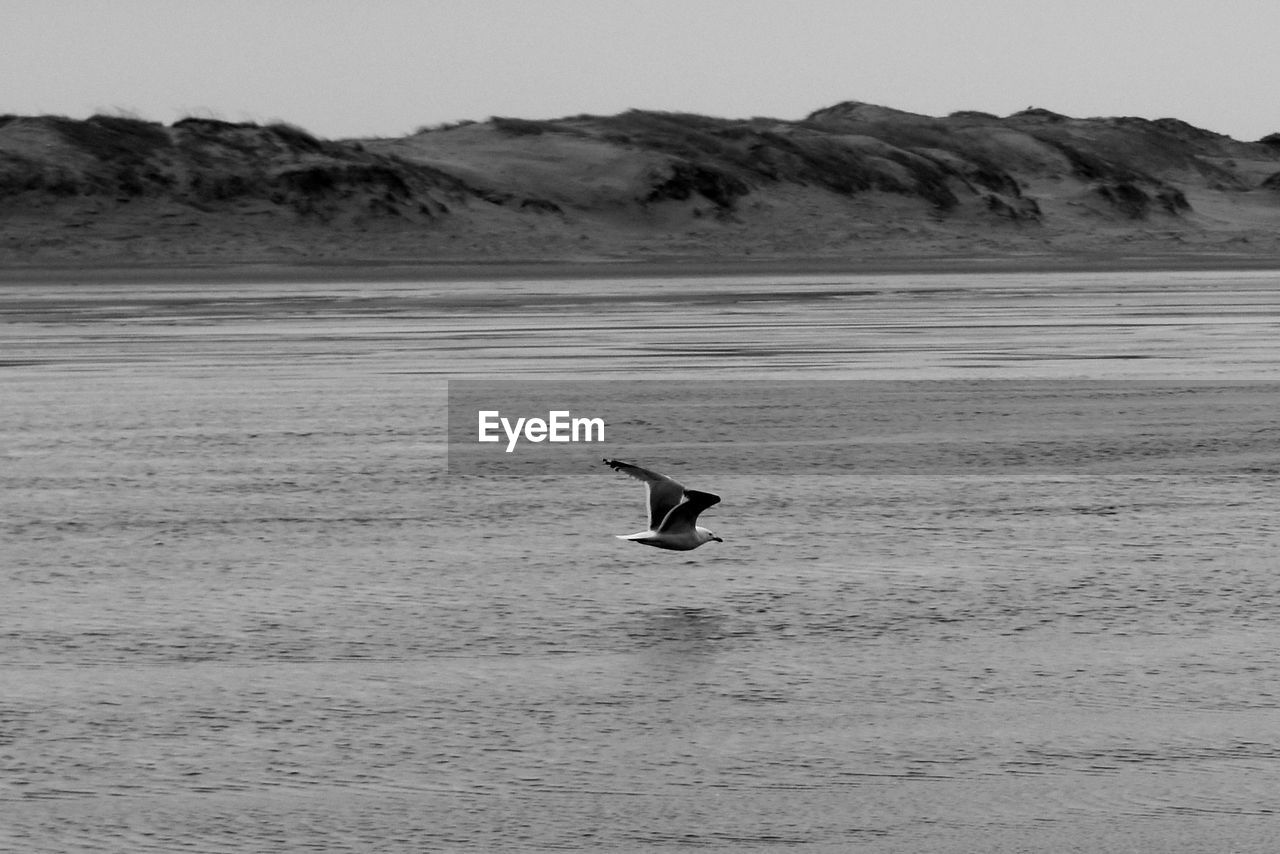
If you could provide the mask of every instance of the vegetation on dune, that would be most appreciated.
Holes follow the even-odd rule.
[[[868,111],[855,104],[830,109],[811,116],[809,122],[870,135],[905,149],[917,151],[934,148],[947,151],[969,164],[962,177],[1010,198],[1020,196],[1010,167],[1003,167],[988,153],[992,140],[1017,147],[1021,138],[1024,155],[1019,167],[1034,176],[1062,177],[1055,156],[1067,165],[1070,177],[1084,185],[1087,194],[1104,202],[1121,217],[1143,220],[1155,211],[1177,216],[1192,211],[1185,192],[1170,181],[1201,180],[1214,189],[1252,190],[1253,180],[1221,164],[1235,156],[1251,157],[1258,148],[1174,119],[1149,120],[1138,118],[1077,119],[1035,106],[1001,119],[988,113],[961,111],[942,119]],[[1032,154],[1037,148],[1054,156],[1046,158]]]
[[[1259,189],[1258,202],[1272,205],[1280,183],[1280,133],[1246,144],[1174,119],[1077,119],[1035,106],[1003,118],[969,109],[938,118],[846,101],[792,122],[766,118],[734,119],[635,109],[612,116],[578,115],[549,121],[503,117],[424,128],[401,140],[330,141],[283,121],[266,124],[188,117],[167,126],[133,117],[96,115],[82,121],[59,117],[0,116],[0,213],[80,205],[98,218],[123,205],[148,201],[184,207],[197,215],[220,212],[282,215],[309,223],[394,222],[426,225],[462,208],[498,217],[525,216],[522,228],[592,227],[591,222],[674,228],[706,215],[728,224],[788,214],[767,199],[808,199],[815,209],[841,210],[875,222],[888,211],[904,223],[969,223],[995,228],[1093,217],[1117,225],[1161,218],[1170,223],[1193,212],[1188,190],[1245,193]]]
[[[535,136],[550,132],[571,132],[552,121],[544,121],[502,117],[491,117],[490,122],[494,129],[501,133],[511,136]]]
[[[762,185],[788,183],[819,187],[845,196],[875,190],[922,197],[939,210],[948,210],[958,203],[948,182],[951,177],[970,180],[941,162],[895,147],[874,155],[820,128],[761,119],[739,121],[686,114],[635,110],[608,117],[581,116],[549,122],[517,122],[505,119],[493,121],[496,131],[510,136],[556,133],[590,137],[615,145],[664,155],[673,161],[672,176],[655,185],[644,200],[688,198],[688,192],[697,193],[722,209],[731,209],[736,200]],[[1016,192],[1017,183],[986,161],[974,164],[970,172],[990,188]]]
[[[42,191],[55,196],[103,193],[128,198],[139,196],[151,190],[171,186],[172,178],[157,166],[162,153],[172,145],[169,135],[162,125],[126,117],[96,115],[82,122],[55,115],[34,120],[8,116],[2,126],[36,121],[46,128],[68,148],[72,158],[46,160],[29,154],[0,152],[0,191],[7,193]],[[78,168],[75,159],[90,165]]]
[[[328,219],[345,214],[431,218],[448,210],[444,198],[467,192],[464,184],[436,169],[365,151],[362,145],[325,141],[294,125],[278,122],[265,125],[205,118],[184,118],[169,126],[132,118],[97,115],[83,121],[54,116],[25,119],[15,117],[4,123],[25,122],[29,131],[49,140],[51,146],[26,152],[8,150],[0,143],[0,195],[11,197],[36,192],[55,197],[108,196],[118,202],[146,198],[179,202],[203,211],[207,206],[263,200],[300,216]],[[70,154],[58,155],[59,146]]]
[[[687,162],[677,162],[672,164],[671,176],[656,183],[644,200],[647,204],[669,200],[686,200],[699,196],[709,200],[722,214],[732,210],[737,200],[749,192],[748,186],[737,178],[723,172],[698,166]]]
[[[141,166],[159,150],[172,146],[170,136],[162,125],[139,119],[95,114],[84,122],[61,117],[52,117],[48,120],[64,138],[85,152],[107,163],[121,163]]]

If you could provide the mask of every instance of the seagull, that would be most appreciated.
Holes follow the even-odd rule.
[[[616,535],[619,539],[631,541],[663,549],[687,551],[711,541],[724,542],[713,532],[696,524],[698,514],[720,502],[719,495],[687,489],[679,483],[665,476],[633,464],[617,460],[603,459],[605,463],[615,470],[646,483],[649,508],[649,530],[627,536]]]

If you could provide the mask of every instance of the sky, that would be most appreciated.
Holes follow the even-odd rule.
[[[757,116],[796,119],[841,101],[857,100],[940,117],[960,109],[1006,115],[1033,105],[1073,116],[1173,117],[1247,141],[1280,131],[1280,2],[1267,0],[0,0],[0,114],[54,114],[83,118],[102,111],[168,123],[193,115],[236,121],[287,121],[326,138],[401,136],[425,126],[499,116],[542,118],[653,109],[735,118]]]

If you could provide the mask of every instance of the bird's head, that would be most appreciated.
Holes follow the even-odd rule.
[[[702,527],[698,526],[696,530],[700,536],[701,541],[705,543],[706,542],[714,541],[723,543],[723,539],[710,530]]]

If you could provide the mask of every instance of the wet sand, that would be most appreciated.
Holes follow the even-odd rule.
[[[1031,273],[1280,270],[1280,257],[1250,253],[1235,254],[1218,251],[1124,255],[1115,252],[984,255],[955,255],[885,254],[868,257],[742,257],[662,256],[556,260],[509,258],[486,260],[471,258],[425,260],[409,258],[370,258],[338,263],[330,259],[316,263],[285,261],[246,263],[225,262],[185,265],[172,261],[149,262],[100,260],[63,264],[11,264],[0,267],[0,283],[50,283],[59,284],[126,283],[177,284],[271,282],[382,281],[418,282],[492,280],[566,280],[628,277],[785,276],[840,274],[851,276],[877,274]]]

